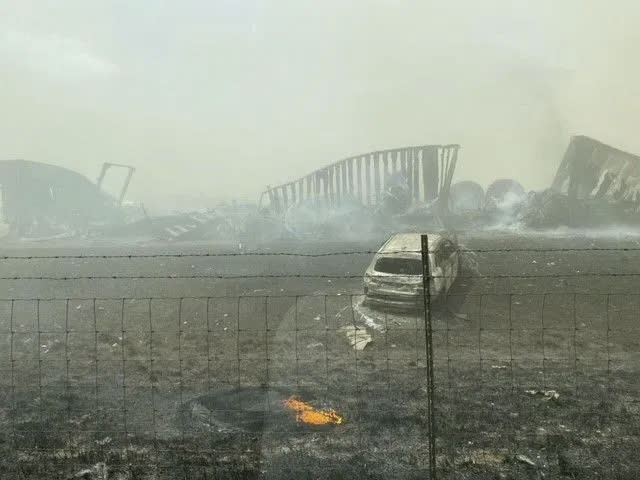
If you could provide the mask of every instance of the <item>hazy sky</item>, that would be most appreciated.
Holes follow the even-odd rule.
[[[60,164],[95,178],[103,161],[127,162],[138,167],[129,198],[179,205],[233,196],[254,199],[266,184],[278,184],[350,154],[413,144],[460,143],[462,147],[457,179],[474,179],[484,184],[497,177],[514,176],[528,188],[548,187],[571,134],[587,134],[640,154],[640,1],[538,0],[397,1],[387,0],[271,0],[267,1],[219,0],[170,1],[152,0],[0,0],[0,158],[20,158]]]

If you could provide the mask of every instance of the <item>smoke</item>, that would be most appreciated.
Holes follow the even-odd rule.
[[[462,148],[456,179],[474,179],[485,186],[497,177],[516,177],[528,190],[549,185],[571,134],[583,133],[631,151],[640,152],[640,141],[635,132],[640,114],[640,68],[638,62],[640,7],[636,2],[620,0],[613,5],[578,2],[473,1],[395,2],[375,0],[313,2],[193,2],[188,5],[147,0],[136,2],[46,2],[28,0],[0,4],[0,74],[7,85],[0,93],[0,158],[15,157],[64,165],[94,178],[103,160],[136,165],[130,197],[169,207],[234,198],[254,200],[265,185],[285,182],[345,156],[384,148],[423,143],[461,143]]]
[[[0,48],[5,59],[12,63],[14,68],[18,69],[23,67],[35,75],[42,75],[56,80],[77,81],[100,77],[109,77],[118,73],[118,67],[109,61],[94,54],[82,42],[57,35],[48,35],[28,34],[19,31],[7,30],[0,38]]]

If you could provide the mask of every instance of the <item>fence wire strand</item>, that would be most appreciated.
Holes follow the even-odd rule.
[[[640,329],[637,325],[640,295],[633,292],[634,272],[508,273],[460,273],[459,286],[417,313],[374,308],[341,284],[332,292],[233,295],[224,291],[207,295],[135,295],[79,298],[27,290],[0,300],[0,328],[4,394],[0,394],[0,440],[6,440],[5,461],[0,463],[1,478],[28,478],[35,473],[70,479],[80,471],[106,461],[112,472],[152,465],[155,471],[190,478],[199,471],[211,476],[241,468],[249,474],[285,467],[299,473],[320,457],[313,472],[338,471],[354,478],[372,468],[390,478],[433,471],[440,479],[482,472],[524,478],[533,472],[541,478],[591,478],[631,478],[640,471],[635,455],[640,444],[640,422],[637,418]],[[362,275],[282,274],[266,275],[159,275],[111,276],[67,274],[56,279],[83,280],[106,278],[265,279],[280,279],[323,278],[356,279]],[[334,411],[342,422],[319,428],[304,422],[305,410],[289,411],[285,405],[293,398],[320,412]],[[548,278],[596,278],[606,291],[549,286]],[[538,278],[544,291],[510,289]],[[56,256],[39,258],[156,258],[150,256]],[[490,279],[514,280],[484,292]],[[543,252],[581,252],[585,249],[547,249]],[[451,277],[428,274],[429,281]],[[43,276],[4,279],[47,279]],[[428,313],[433,323],[422,323]],[[616,291],[624,285],[630,293]]]
[[[290,252],[248,251],[238,252],[205,252],[183,253],[161,253],[145,254],[141,253],[121,254],[76,254],[44,255],[0,255],[0,260],[20,260],[24,261],[45,260],[70,260],[103,259],[107,260],[118,259],[150,259],[173,258],[179,259],[188,258],[208,258],[255,257],[287,257],[318,258],[339,256],[372,255],[379,253],[379,250],[362,250],[323,252],[316,253]],[[459,253],[509,253],[586,253],[609,252],[617,253],[630,252],[640,252],[640,247],[594,247],[582,248],[564,247],[548,248],[514,247],[510,246],[501,248],[459,248],[455,250]],[[411,253],[420,254],[422,250],[408,249],[390,250],[385,252],[389,254]]]

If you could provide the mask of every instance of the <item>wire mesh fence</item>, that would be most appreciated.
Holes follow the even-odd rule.
[[[84,298],[14,295],[0,300],[0,411],[3,478],[299,478],[303,476],[334,478],[431,478],[434,469],[439,478],[544,478],[637,478],[640,467],[634,455],[640,445],[638,413],[640,350],[640,294],[634,294],[634,271],[608,270],[580,261],[579,268],[557,271],[552,268],[462,270],[455,289],[429,303],[433,354],[434,426],[430,429],[427,312],[373,308],[363,295],[347,288],[338,293],[245,295],[92,297]],[[552,251],[566,260],[575,250]],[[621,255],[621,251],[601,249],[602,255]],[[609,274],[628,274],[614,283]]]
[[[312,468],[314,459],[328,458],[335,468],[347,457],[384,463],[383,453],[415,456],[417,470],[424,459],[413,448],[425,448],[427,436],[419,416],[425,405],[424,328],[421,315],[412,315],[402,326],[367,328],[359,306],[361,299],[350,295],[321,295],[297,297],[229,297],[207,298],[18,300],[1,302],[3,338],[4,394],[3,405],[11,426],[4,431],[6,446],[28,461],[17,464],[21,469],[44,468],[68,475],[83,469],[79,463],[94,465],[108,457],[110,468],[131,464],[130,454],[147,466],[184,470],[190,479],[196,472],[243,468],[249,471]]]

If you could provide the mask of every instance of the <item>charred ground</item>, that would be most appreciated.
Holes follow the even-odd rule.
[[[427,469],[426,390],[423,319],[419,312],[408,316],[360,309],[361,275],[370,259],[370,253],[320,257],[270,256],[123,258],[5,259],[13,277],[84,277],[77,280],[1,280],[8,299],[2,306],[2,429],[4,478],[67,478],[87,469],[84,478],[99,478],[105,468],[109,478],[319,478],[406,478],[424,476]],[[637,384],[640,301],[635,291],[633,273],[640,273],[640,243],[630,236],[462,235],[463,247],[471,249],[479,270],[464,272],[447,302],[434,312],[438,467],[443,478],[636,478],[639,468],[633,454],[638,447]],[[345,424],[318,429],[301,425],[280,404],[294,393],[319,407],[334,408],[345,416]],[[259,251],[314,253],[376,250],[377,242],[254,246]],[[69,247],[27,252],[33,255],[128,255],[132,250],[107,247],[89,250]],[[356,323],[373,337],[362,352],[351,349],[341,328]],[[197,278],[94,278],[108,276],[166,276],[177,273]],[[368,314],[380,328],[366,327],[360,313]],[[288,274],[329,276],[333,278],[280,278]],[[216,277],[237,273],[249,277],[230,280]],[[203,246],[191,245],[191,253],[203,253]],[[4,255],[24,255],[26,251],[4,251]],[[169,253],[147,248],[141,254]]]

